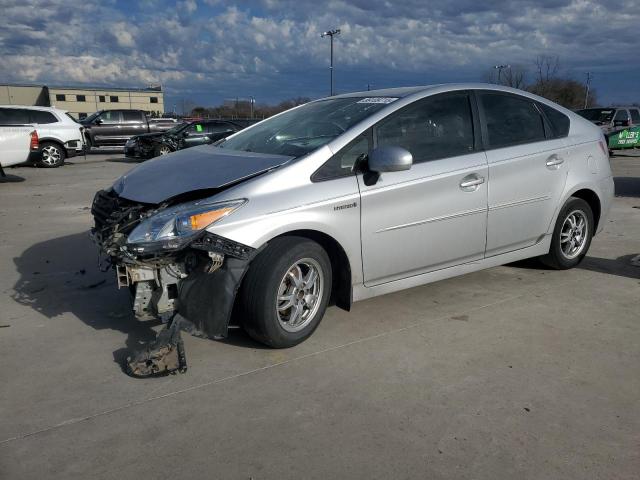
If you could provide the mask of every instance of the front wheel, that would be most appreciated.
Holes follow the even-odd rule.
[[[292,236],[276,238],[267,247],[252,263],[246,276],[238,299],[242,318],[243,327],[255,340],[275,348],[284,348],[291,347],[300,343],[310,336],[320,323],[328,304],[332,286],[332,278],[331,263],[326,252],[319,244],[305,238]]]
[[[47,168],[56,168],[64,164],[64,161],[66,157],[66,152],[64,148],[57,144],[49,142],[46,142],[41,145],[41,157],[38,163],[39,166]]]
[[[166,155],[172,152],[171,148],[167,145],[161,144],[162,145],[157,145],[155,148],[155,156],[161,156]]]
[[[564,205],[557,219],[553,234],[549,253],[541,258],[542,262],[548,266],[557,269],[568,269],[577,266],[582,260],[588,251],[594,231],[595,224],[592,209],[585,200],[572,196]]]

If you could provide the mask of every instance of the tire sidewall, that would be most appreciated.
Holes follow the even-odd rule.
[[[263,310],[261,324],[263,334],[259,340],[274,347],[283,348],[293,346],[303,341],[311,335],[318,326],[326,310],[331,295],[332,279],[331,262],[324,249],[318,243],[308,240],[303,240],[296,244],[283,255],[278,258],[274,258],[269,271],[266,276],[260,296],[260,303]],[[322,270],[323,280],[322,296],[319,300],[320,304],[311,322],[298,332],[288,332],[280,324],[276,310],[277,291],[283,278],[291,265],[304,258],[310,258],[316,261]],[[256,331],[249,326],[249,333],[255,337]],[[262,253],[268,255],[268,250]]]
[[[577,266],[583,259],[586,255],[590,247],[594,232],[595,224],[592,210],[587,202],[583,199],[572,197],[565,203],[558,216],[552,239],[551,252],[559,267],[567,269]],[[575,210],[582,211],[586,217],[588,225],[587,239],[582,251],[576,258],[569,259],[565,256],[561,248],[560,238],[563,225],[568,215]]]
[[[55,143],[49,142],[45,142],[41,145],[40,149],[41,155],[46,147],[53,147],[57,149],[60,155],[60,159],[54,164],[49,164],[44,162],[42,158],[38,161],[38,165],[44,168],[56,168],[61,166],[64,164],[66,157],[66,152],[63,147]]]

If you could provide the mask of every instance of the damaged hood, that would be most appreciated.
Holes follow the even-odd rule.
[[[174,152],[168,155],[158,157],[139,165],[124,175],[114,183],[113,189],[120,197],[140,203],[157,204],[179,195],[199,190],[218,189],[264,172],[290,161],[293,157],[287,156],[228,150],[208,145],[204,145]]]

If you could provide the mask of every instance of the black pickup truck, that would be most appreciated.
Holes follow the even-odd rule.
[[[101,110],[79,121],[85,128],[85,136],[86,144],[90,147],[117,146],[124,146],[127,140],[134,136],[146,133],[160,132],[165,131],[177,125],[176,119],[167,118],[148,118],[143,110],[122,110]]]

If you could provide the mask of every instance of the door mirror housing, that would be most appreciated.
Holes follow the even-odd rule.
[[[103,123],[103,122],[100,118],[96,118],[93,123],[96,125],[99,125]]]
[[[368,166],[369,170],[377,173],[403,171],[408,170],[412,167],[413,159],[412,154],[407,150],[398,146],[382,146],[376,148],[369,153],[368,158]]]

